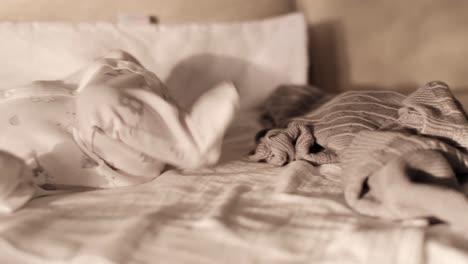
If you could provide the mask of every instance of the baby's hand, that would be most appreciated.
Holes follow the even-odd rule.
[[[23,160],[9,153],[0,150],[0,213],[10,213],[21,207],[34,196],[35,189],[31,177],[31,173]]]

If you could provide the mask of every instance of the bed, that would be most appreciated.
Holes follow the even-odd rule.
[[[348,206],[343,196],[342,171],[337,164],[316,166],[304,161],[297,161],[280,167],[248,160],[247,155],[255,146],[255,135],[261,128],[258,108],[279,84],[289,83],[301,85],[311,82],[327,91],[335,92],[347,89],[380,88],[407,91],[429,79],[439,78],[453,84],[457,97],[468,107],[468,98],[463,87],[467,83],[462,61],[455,59],[467,53],[465,46],[455,44],[443,61],[437,55],[439,42],[419,45],[407,40],[408,35],[399,35],[404,27],[396,22],[389,29],[379,16],[388,6],[375,4],[366,6],[373,19],[381,22],[367,27],[368,21],[352,19],[352,12],[358,12],[359,6],[352,9],[342,1],[257,1],[237,0],[222,2],[204,0],[192,5],[183,2],[141,1],[139,5],[123,1],[82,1],[64,4],[58,1],[4,1],[0,15],[3,21],[20,21],[0,23],[0,48],[2,89],[14,84],[61,78],[107,50],[119,48],[131,52],[149,69],[158,73],[173,90],[174,96],[188,107],[202,90],[223,79],[233,79],[240,88],[241,108],[224,139],[221,161],[214,167],[192,170],[171,169],[149,183],[131,187],[70,193],[37,198],[14,214],[0,216],[0,263],[442,263],[465,263],[468,259],[468,238],[442,224],[432,225],[425,219],[393,221],[360,215]],[[423,6],[431,18],[440,7],[452,11],[463,22],[465,17],[457,13],[461,9],[437,0]],[[372,49],[387,43],[390,38],[400,45],[396,53],[385,53],[385,58],[378,58],[379,52]],[[434,40],[460,37],[461,29],[444,33],[450,22],[444,27],[436,28]],[[403,22],[420,21],[408,12],[398,13],[407,7],[392,8],[389,16],[401,16]],[[433,27],[432,20],[423,17],[416,30],[421,33]],[[438,67],[425,67],[413,75],[410,69],[432,61],[440,63]],[[145,15],[156,15],[159,25],[151,24]],[[373,31],[380,33],[361,41],[355,35],[371,36]],[[441,71],[441,63],[450,63],[450,70]],[[403,56],[409,56],[402,65],[395,66]],[[362,41],[370,43],[367,49],[362,48]],[[408,4],[414,9],[418,4]]]

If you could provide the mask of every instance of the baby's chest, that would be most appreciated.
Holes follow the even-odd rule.
[[[74,121],[74,103],[73,98],[63,97],[29,97],[4,101],[0,103],[0,136],[0,147],[18,155],[23,156],[29,154],[30,151],[35,151],[37,155],[48,152],[57,144],[70,140]]]
[[[62,96],[53,97],[45,96],[16,99],[0,102],[0,148],[16,155],[24,159],[38,173],[37,177],[43,177],[42,182],[51,184],[80,185],[83,180],[89,182],[88,178],[94,174],[93,168],[98,165],[84,154],[74,141],[72,134],[75,118],[74,98]]]

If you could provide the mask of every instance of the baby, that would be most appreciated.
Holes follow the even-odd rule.
[[[222,138],[234,115],[239,99],[237,91],[231,83],[221,83],[201,96],[188,114],[169,95],[167,89],[154,73],[147,70],[132,56],[122,51],[113,51],[63,81],[41,81],[22,87],[0,91],[0,146],[4,151],[0,153],[0,166],[2,170],[0,177],[0,211],[10,212],[20,207],[30,199],[62,190],[67,190],[85,187],[98,188],[108,188],[132,185],[148,182],[162,173],[166,163],[181,168],[192,168],[214,164],[219,160]]]

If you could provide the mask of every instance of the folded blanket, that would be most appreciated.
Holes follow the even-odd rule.
[[[289,119],[288,127],[269,130],[259,141],[256,151],[251,157],[255,161],[264,160],[275,165],[282,165],[295,160],[307,160],[317,165],[339,161],[343,171],[343,180],[346,202],[360,213],[393,219],[400,219],[416,217],[435,217],[468,231],[468,203],[460,185],[463,175],[468,172],[468,125],[465,113],[444,82],[433,81],[406,97],[398,93],[387,91],[354,91],[341,94],[319,107],[299,117]]]

